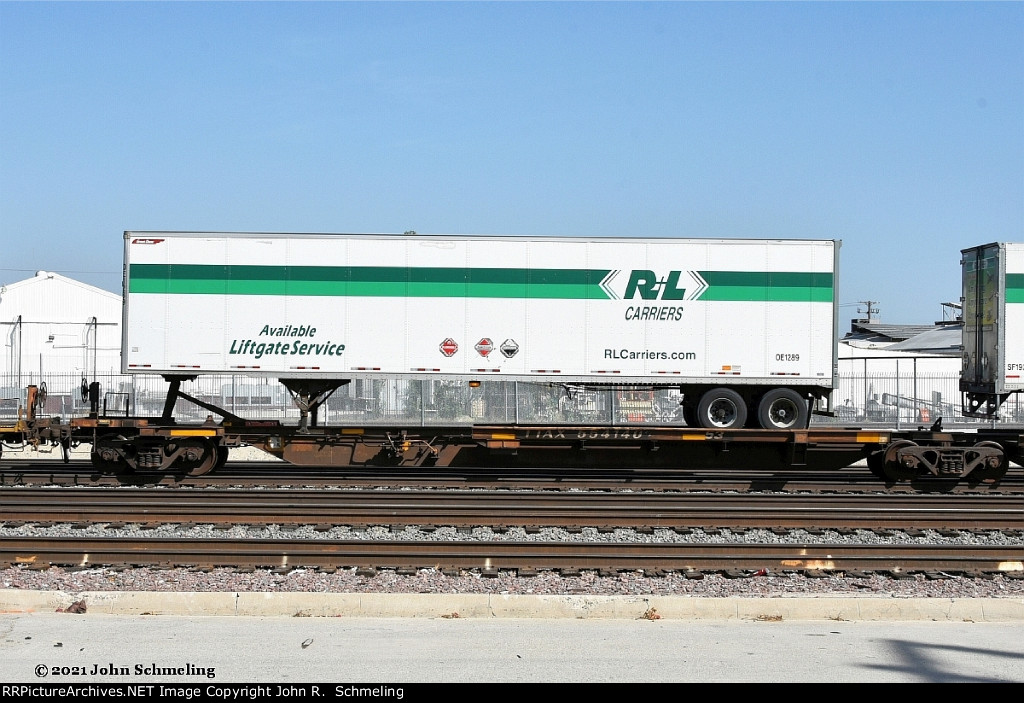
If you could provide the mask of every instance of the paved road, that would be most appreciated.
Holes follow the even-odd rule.
[[[531,618],[425,618],[173,616],[47,613],[0,614],[0,683],[169,683],[193,686],[233,683],[265,684],[377,684],[537,682],[1024,682],[1024,643],[1020,622],[734,621]],[[79,667],[85,675],[60,674],[61,667]],[[37,666],[45,668],[49,675],[37,678]]]

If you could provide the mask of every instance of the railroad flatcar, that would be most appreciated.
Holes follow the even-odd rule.
[[[359,466],[433,465],[692,466],[757,461],[812,468],[845,466],[861,458],[884,480],[909,480],[921,474],[996,481],[1021,454],[1022,430],[1013,428],[943,431],[940,422],[913,430],[858,427],[811,427],[813,414],[832,415],[837,365],[839,240],[608,238],[156,232],[125,232],[122,369],[126,374],[163,376],[168,386],[161,412],[144,416],[101,408],[97,382],[82,388],[92,401],[89,414],[62,422],[40,417],[32,408],[7,437],[62,443],[91,442],[93,463],[101,470],[206,473],[224,464],[232,447],[251,444],[298,465]],[[514,419],[496,423],[465,416],[438,425],[411,414],[386,424],[320,423],[319,411],[331,394],[350,384],[410,381],[422,397],[437,387],[492,388],[515,382],[560,389],[562,393],[612,392],[640,408],[654,390],[673,389],[683,422],[658,424],[637,410],[621,425],[584,418],[537,424]],[[1024,290],[1021,244],[997,244],[962,250],[965,305],[965,348],[962,378],[966,414],[991,417],[1010,394],[1021,390]],[[249,419],[209,398],[186,392],[186,385],[204,376],[238,374],[281,383],[297,408],[294,418]],[[174,410],[186,401],[208,414],[201,422],[180,420]]]

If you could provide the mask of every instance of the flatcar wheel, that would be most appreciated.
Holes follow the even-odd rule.
[[[884,468],[885,460],[885,453],[882,449],[869,454],[866,460],[867,465],[871,473],[876,477],[885,481],[887,478]]]
[[[1002,446],[995,442],[989,441],[983,441],[974,445],[975,448],[988,448],[1000,450],[1000,457],[991,457],[986,464],[972,471],[968,476],[968,480],[975,482],[988,482],[995,483],[1001,480],[1007,471],[1009,463]]]
[[[102,458],[94,452],[90,456],[91,462],[94,468],[99,472],[103,474],[114,474],[125,468],[124,464],[116,461],[107,460]]]
[[[224,446],[217,446],[217,458],[215,468],[221,468],[227,463],[229,456],[229,448]]]
[[[131,470],[119,457],[119,453],[115,449],[115,443],[126,441],[122,435],[115,438],[99,438],[94,444],[90,453],[90,459],[94,468],[102,474],[117,474]]]
[[[180,468],[189,476],[199,476],[207,473],[216,467],[219,455],[217,448],[213,443],[203,439],[197,439],[179,443],[184,451],[183,456],[178,460]]]
[[[908,440],[897,440],[887,446],[884,453],[883,470],[886,478],[895,482],[903,481],[911,479],[918,475],[920,469],[916,466],[905,466],[899,458],[899,450],[905,448],[913,446],[917,446],[915,442]]]
[[[710,429],[743,429],[747,416],[746,404],[743,399],[736,391],[726,388],[718,388],[707,391],[702,397],[697,408],[697,419],[700,426]]]

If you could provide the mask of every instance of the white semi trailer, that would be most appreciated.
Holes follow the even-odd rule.
[[[827,411],[837,369],[837,275],[839,240],[793,240],[258,233],[138,232],[125,232],[123,371],[179,377],[231,373],[279,378],[303,404],[312,405],[352,379],[407,377],[483,382],[492,379],[581,386],[675,387],[681,391],[687,424],[708,428],[804,429],[814,408]]]

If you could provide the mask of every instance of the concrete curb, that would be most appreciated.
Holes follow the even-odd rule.
[[[966,599],[823,596],[817,597],[747,598],[569,595],[565,596],[464,594],[254,593],[244,592],[189,593],[177,592],[81,592],[0,590],[0,613],[53,613],[84,600],[87,614],[189,616],[421,618],[519,618],[797,621],[801,620],[982,622],[1024,622],[1024,598],[988,598]]]

